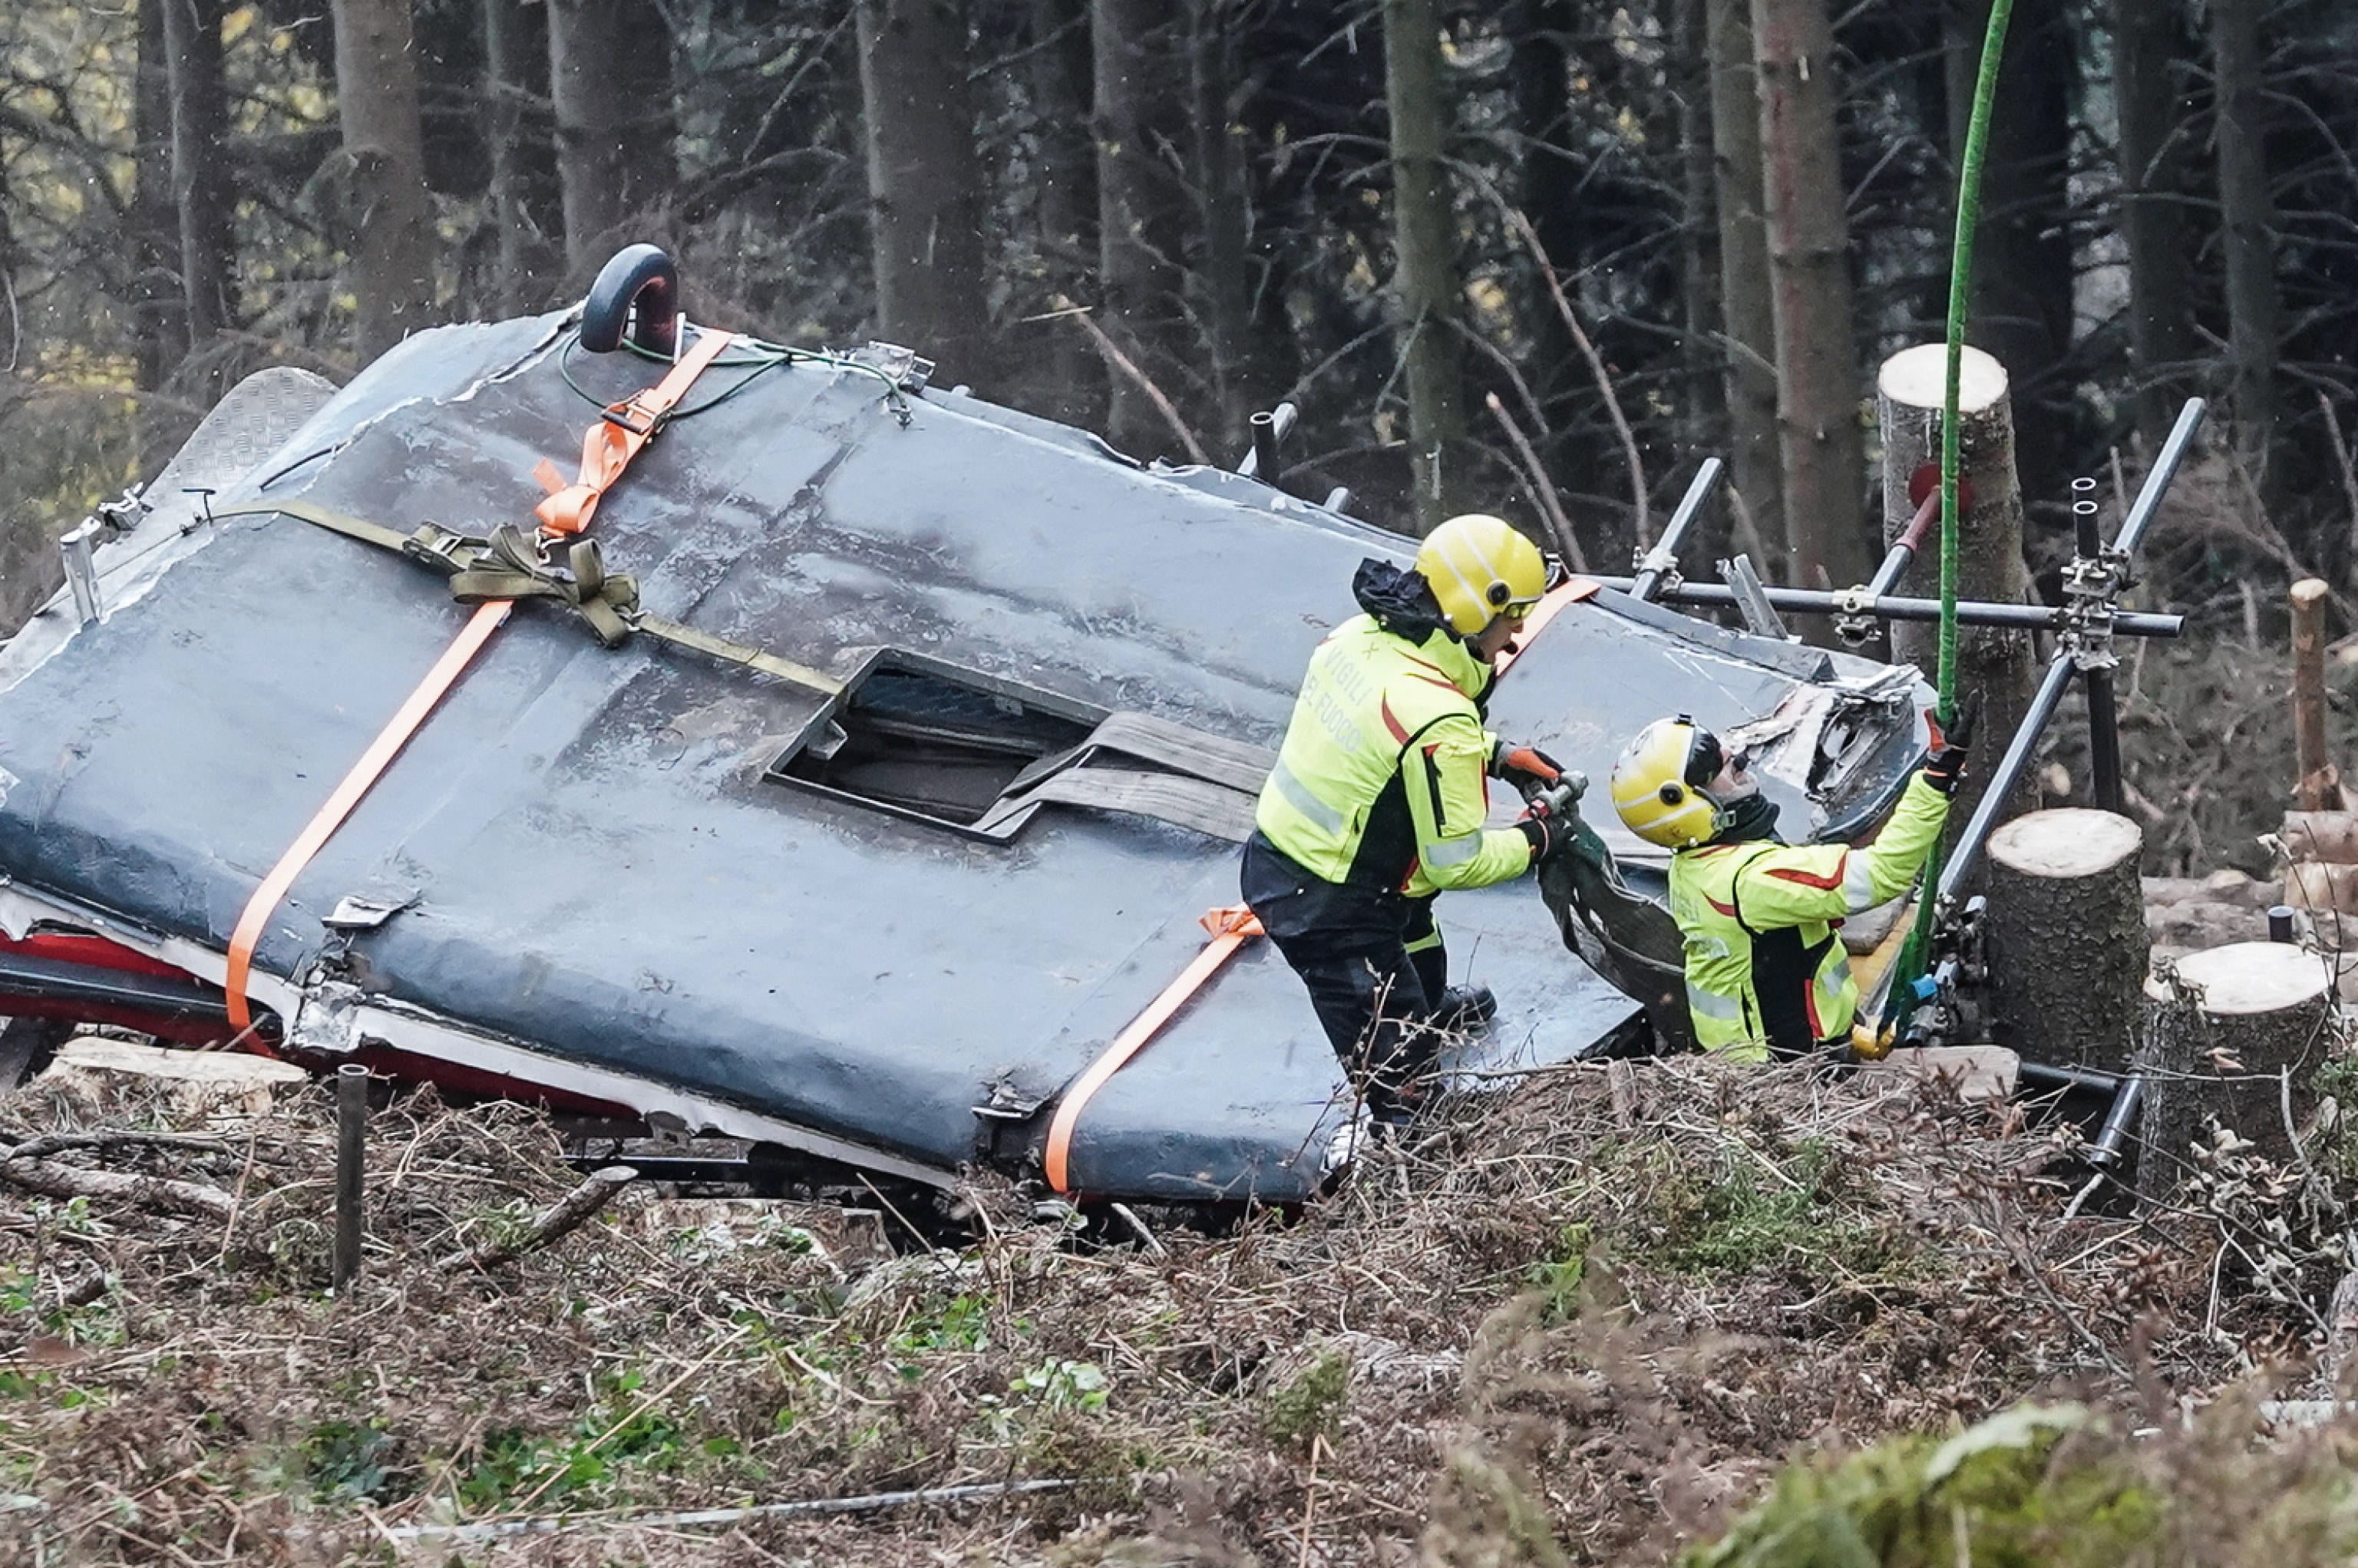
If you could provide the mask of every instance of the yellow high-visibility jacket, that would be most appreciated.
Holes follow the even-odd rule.
[[[1827,1042],[1847,1041],[1859,997],[1837,929],[1844,919],[1895,898],[1916,880],[1942,830],[1950,802],[1920,773],[1909,782],[1893,816],[1871,845],[1856,848],[1839,843],[1788,846],[1768,840],[1711,844],[1681,850],[1672,857],[1669,880],[1671,908],[1682,937],[1689,1006],[1698,1044],[1742,1060],[1766,1060],[1771,1047],[1798,1053]]]
[[[1346,622],[1322,643],[1312,657],[1274,768],[1258,798],[1258,831],[1284,856],[1324,881],[1425,898],[1439,890],[1484,886],[1516,877],[1531,866],[1531,846],[1519,829],[1487,829],[1487,767],[1496,739],[1483,729],[1477,703],[1495,677],[1460,640],[1443,630],[1414,644],[1363,614]]]

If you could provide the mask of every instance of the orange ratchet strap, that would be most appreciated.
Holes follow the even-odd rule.
[[[299,873],[333,834],[508,615],[514,600],[493,600],[479,605],[464,628],[268,873],[243,909],[230,943],[224,987],[230,1022],[238,1031],[251,1027],[252,1020],[246,991],[253,955],[267,920]]]
[[[254,955],[269,918],[298,876],[350,815],[507,618],[514,601],[492,599],[479,605],[467,623],[257,887],[241,914],[229,946],[224,984],[229,1022],[241,1032],[254,1022],[246,992]],[[607,408],[585,437],[580,481],[568,487],[553,465],[542,460],[534,476],[553,492],[536,510],[544,540],[576,535],[585,529],[600,498],[658,430],[699,373],[733,341],[730,333],[706,330],[658,385]]]
[[[567,485],[556,466],[545,460],[536,466],[534,476],[550,493],[535,510],[545,534],[552,537],[571,536],[587,529],[601,494],[616,481],[638,452],[656,435],[697,378],[734,339],[729,332],[705,330],[658,384],[609,407],[585,435],[578,481]]]
[[[1213,938],[1183,972],[1141,1012],[1080,1076],[1064,1096],[1050,1123],[1043,1162],[1051,1185],[1059,1194],[1070,1192],[1068,1159],[1072,1136],[1082,1110],[1108,1080],[1158,1033],[1197,990],[1206,984],[1246,941],[1264,934],[1259,919],[1241,905],[1207,911],[1200,922]]]

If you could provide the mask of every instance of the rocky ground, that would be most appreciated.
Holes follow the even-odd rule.
[[[2308,1563],[2347,1547],[2346,1432],[2269,1425],[2255,1401],[2329,1392],[2342,1343],[2331,1296],[2343,1271],[2341,1153],[2321,1139],[2300,1172],[2214,1151],[2175,1206],[2143,1219],[2065,1208],[2082,1183],[2066,1130],[1890,1075],[1736,1070],[1694,1060],[1560,1070],[1377,1156],[1310,1212],[1112,1246],[1041,1221],[1015,1192],[978,1185],[969,1245],[925,1250],[896,1215],[672,1197],[635,1185],[554,1246],[500,1259],[579,1178],[547,1124],[514,1108],[456,1110],[407,1096],[373,1119],[366,1272],[341,1301],[326,1292],[332,1160],[327,1097],[308,1086],[223,1100],[114,1074],[52,1075],[0,1104],[0,1557],[19,1563],[1444,1563],[2163,1562]],[[776,1507],[955,1487],[998,1490],[826,1513]],[[2067,1417],[1972,1425],[2028,1399],[2077,1401]]]

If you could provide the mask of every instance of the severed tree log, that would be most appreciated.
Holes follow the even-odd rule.
[[[624,1163],[597,1169],[535,1219],[530,1228],[520,1236],[487,1243],[451,1260],[444,1266],[451,1270],[485,1269],[551,1245],[593,1217],[616,1193],[639,1176],[636,1169]]]
[[[2136,822],[2092,808],[2057,808],[2029,814],[2000,826],[1988,841],[1988,952],[1991,1037],[2033,1062],[2118,1071],[2127,1063],[2135,1044],[2150,946],[2138,864],[2143,835]]]
[[[2358,864],[2358,814],[2349,810],[2294,810],[2286,813],[2278,834],[2287,853],[2298,860],[2346,865]]]
[[[1960,478],[1972,490],[1973,503],[1959,519],[1959,594],[1962,599],[2014,604],[2028,600],[2029,583],[2023,555],[2024,515],[2017,473],[2007,373],[1998,361],[1981,350],[1964,349],[1959,401]],[[1946,373],[1946,346],[1935,343],[1910,348],[1885,361],[1877,378],[1878,416],[1882,434],[1885,533],[1887,544],[1903,533],[1917,511],[1909,483],[1920,467],[1940,464]],[[1985,705],[1980,728],[1996,754],[2012,736],[2029,707],[2041,665],[2029,632],[1997,628],[1962,628],[1958,644],[1958,692],[1980,692]],[[1937,653],[1937,626],[1893,627],[1894,657],[1912,659],[1931,674]],[[1919,550],[1909,590],[1937,595],[1940,539],[1937,518]],[[1986,775],[1968,772],[1950,819],[1952,841],[1978,802]]]
[[[2190,1172],[2194,1146],[2212,1119],[2278,1159],[2293,1158],[2292,1129],[2312,1106],[2311,1076],[2326,1058],[2336,1036],[2333,973],[2328,958],[2290,943],[2245,942],[2200,952],[2159,968],[2146,987],[2150,1013],[2136,1065],[2147,1078],[2142,1109],[2138,1188],[2148,1198],[2159,1199]]]
[[[2341,784],[2327,752],[2325,719],[2326,698],[2323,612],[2331,589],[2326,582],[2312,578],[2295,582],[2288,592],[2292,618],[2293,702],[2297,772],[2296,795],[2302,811],[2315,814],[2340,803]],[[2322,859],[2345,859],[2342,856],[2319,856]],[[2249,416],[2239,407],[2238,416]]]
[[[0,1164],[0,1180],[49,1196],[129,1203],[135,1206],[228,1219],[234,1202],[229,1193],[204,1184],[167,1178],[71,1166],[49,1160],[17,1157]]]

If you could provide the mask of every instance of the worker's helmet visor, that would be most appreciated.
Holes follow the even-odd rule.
[[[1539,593],[1507,600],[1497,612],[1511,623],[1520,625],[1530,616],[1545,596],[1569,579],[1569,574],[1559,557],[1550,554],[1543,557],[1546,571],[1542,590]]]
[[[1739,747],[1731,753],[1714,732],[1695,728],[1682,778],[1690,788],[1709,792],[1723,777],[1728,782],[1713,794],[1723,804],[1753,792],[1754,783],[1747,775],[1753,754],[1748,747]]]

